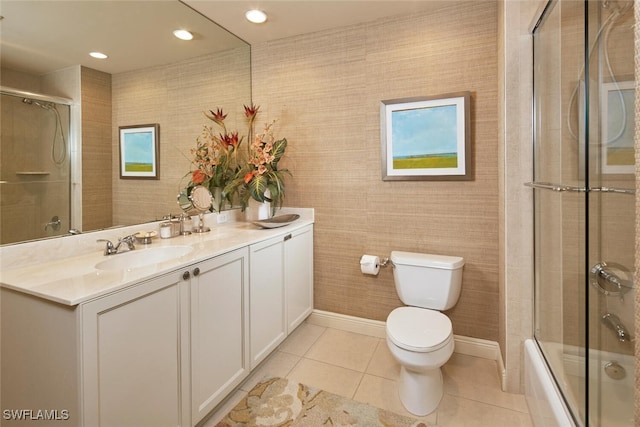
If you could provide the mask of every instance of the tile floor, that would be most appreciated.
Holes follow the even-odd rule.
[[[267,375],[291,378],[303,383],[401,414],[412,416],[403,407],[397,394],[397,383],[400,367],[391,356],[384,339],[319,326],[305,322],[292,333],[266,361],[253,372],[250,376],[205,423],[202,427],[212,427],[261,379]],[[437,410],[421,419],[441,427],[503,427],[531,426],[528,409],[523,395],[505,393],[501,391],[495,361],[455,353],[443,368],[445,394]]]

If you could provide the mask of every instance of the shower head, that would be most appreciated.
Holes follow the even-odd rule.
[[[57,109],[55,103],[46,101],[40,101],[30,98],[23,98],[22,102],[29,105],[36,105],[43,109],[53,112],[55,116],[55,127],[51,149],[51,156],[53,161],[57,166],[61,166],[64,162],[67,156],[67,150],[60,114]],[[58,137],[57,139],[58,131],[60,134],[61,145],[59,149],[56,149],[58,142]]]
[[[31,105],[36,105],[44,109],[49,110],[53,109],[54,108],[53,104],[48,102],[46,103],[42,103],[36,100],[31,99],[27,98],[23,98],[22,102]]]

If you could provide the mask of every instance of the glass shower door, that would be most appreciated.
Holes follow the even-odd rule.
[[[587,242],[585,231],[586,209],[586,181],[584,155],[585,132],[581,130],[584,120],[577,112],[584,109],[585,96],[584,44],[585,24],[584,3],[573,1],[555,1],[549,3],[542,20],[534,32],[534,121],[535,275],[535,337],[563,396],[575,419],[584,419],[587,395],[586,372],[587,325],[586,320],[586,266],[585,253]]]
[[[588,236],[588,289],[589,395],[588,404],[589,426],[618,427],[633,425],[634,367],[634,346],[635,290],[633,286],[633,275],[635,259],[635,159],[634,142],[635,114],[634,49],[634,26],[633,1],[588,2],[588,41],[590,49],[588,62],[589,74],[589,93],[588,130],[589,137],[587,174],[589,187],[587,232]]]
[[[0,98],[1,117],[0,138],[0,245],[65,234],[71,229],[70,206],[70,196],[71,182],[69,146],[70,106],[45,100],[44,97],[35,99],[3,92]]]
[[[554,378],[577,425],[611,427],[633,425],[634,368],[634,296],[633,271],[635,259],[635,175],[634,130],[635,126],[634,89],[633,2],[620,0],[596,1],[555,0],[550,2],[534,32],[534,182],[527,184],[534,188],[535,208],[535,336]]]

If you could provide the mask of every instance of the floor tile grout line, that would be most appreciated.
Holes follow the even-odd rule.
[[[463,399],[467,401],[474,402],[483,405],[490,406],[494,408],[506,410],[526,415],[530,415],[529,411],[525,412],[509,407],[498,405],[494,403],[490,403],[472,398],[467,397],[445,392],[444,394],[456,399]]]
[[[378,338],[376,345],[371,354],[366,366],[365,367],[364,372],[366,373],[368,370],[374,357],[376,354],[378,349],[381,344],[382,339]]]
[[[286,338],[283,342],[278,345],[277,350],[287,354],[289,354],[300,357],[304,357],[311,349],[317,342],[320,338],[326,331],[329,328],[325,327],[320,327],[324,329],[323,330],[311,343],[301,355],[282,349],[282,348],[287,341],[287,340],[291,338],[291,336]]]
[[[311,350],[319,341],[321,338],[329,329],[328,327],[323,327],[323,328],[322,332],[318,335],[308,347],[305,351],[302,357],[305,357]]]
[[[355,400],[355,396],[357,395],[364,378],[365,374],[364,372],[360,372],[361,375],[358,382],[351,397],[352,400]]]
[[[360,375],[360,379],[358,380],[358,384],[355,388],[355,390],[351,398],[352,400],[361,382],[364,375],[364,372],[363,372],[342,366],[331,363],[324,361],[309,358],[305,357],[301,357],[301,358],[296,365],[302,361],[303,359],[309,361],[316,363],[319,363],[328,366],[341,369],[347,370],[356,373]]]

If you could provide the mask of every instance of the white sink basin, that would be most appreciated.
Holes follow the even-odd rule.
[[[167,261],[177,259],[188,254],[195,249],[190,246],[168,246],[164,247],[149,248],[127,252],[122,254],[110,255],[109,258],[96,264],[95,268],[99,270],[124,270],[142,267]]]

